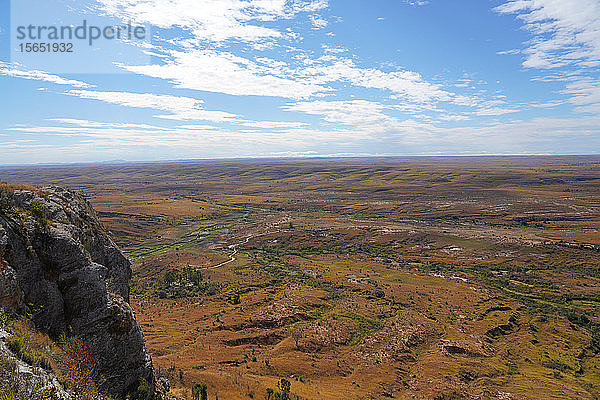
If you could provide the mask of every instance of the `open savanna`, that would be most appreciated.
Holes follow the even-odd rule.
[[[156,366],[170,379],[174,393],[190,397],[194,382],[208,384],[209,399],[274,399],[283,378],[291,383],[291,394],[303,399],[597,399],[600,395],[600,157],[576,157],[441,157],[356,159],[254,160],[1,169],[0,180],[23,184],[57,184],[85,192],[114,239],[133,262],[132,301]]]

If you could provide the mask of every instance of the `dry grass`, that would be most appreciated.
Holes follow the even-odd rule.
[[[30,322],[24,320],[20,320],[13,323],[10,329],[10,336],[6,339],[6,343],[10,350],[18,356],[22,360],[31,366],[45,368],[43,369],[58,371],[57,361],[60,357],[60,350],[47,335],[37,332],[33,327]]]
[[[67,388],[76,393],[78,399],[85,400],[110,400],[109,398],[99,393],[94,382],[94,363],[81,339],[74,337],[65,338],[61,341],[60,346],[45,334],[35,330],[31,322],[27,320],[21,319],[6,324],[6,328],[10,334],[6,339],[6,345],[17,357],[31,367],[43,369],[52,374]],[[18,371],[15,361],[3,356],[0,360],[0,400],[8,399],[12,400],[47,399],[52,399],[52,388],[40,389],[43,385],[36,384],[24,378]]]
[[[5,190],[9,191],[22,190],[34,191],[38,191],[40,188],[37,186],[25,184],[15,184],[17,183],[10,184],[5,182],[1,182],[3,183],[0,183],[0,190]]]

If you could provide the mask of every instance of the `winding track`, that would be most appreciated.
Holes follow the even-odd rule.
[[[270,231],[262,233],[251,235],[246,236],[245,240],[241,242],[228,246],[228,248],[233,250],[229,256],[229,260],[220,263],[216,265],[202,268],[203,269],[215,269],[228,264],[236,260],[236,255],[238,251],[238,247],[242,244],[246,244],[252,238],[256,237],[270,234],[274,233],[278,233],[282,230],[280,228],[275,231]],[[274,224],[274,225],[278,226],[283,223],[289,222],[289,219],[283,219]]]

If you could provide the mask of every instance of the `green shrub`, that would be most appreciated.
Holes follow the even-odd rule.
[[[195,400],[206,400],[208,399],[207,390],[207,385],[195,382],[192,387],[192,398]]]
[[[150,386],[145,378],[140,378],[139,384],[135,394],[134,397],[135,399],[144,400],[148,398],[150,394],[151,390]]]
[[[577,313],[571,310],[566,315],[569,321],[577,326],[586,327],[590,324],[590,321],[587,315],[581,313]]]
[[[32,214],[35,218],[39,220],[42,220],[46,219],[47,214],[47,210],[46,205],[39,201],[35,200],[30,203],[30,209]]]
[[[208,282],[204,282],[202,272],[189,266],[180,271],[174,270],[170,270],[165,273],[159,283],[157,288],[153,293],[160,298],[181,298],[194,297],[202,294],[207,295],[213,295],[219,292],[219,285]]]
[[[556,370],[562,372],[566,372],[572,369],[572,367],[565,363],[559,360],[555,359],[550,359],[542,362],[542,365],[548,368]]]
[[[291,382],[284,378],[278,382],[278,386],[280,390],[280,392],[275,392],[274,395],[274,399],[277,400],[290,400]],[[268,395],[270,398],[269,390],[268,388],[267,391]]]

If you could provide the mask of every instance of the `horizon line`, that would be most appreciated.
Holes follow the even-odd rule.
[[[524,154],[520,154],[431,154],[409,155],[323,155],[289,156],[256,156],[212,158],[151,160],[119,160],[66,162],[62,163],[57,162],[43,163],[19,164],[0,164],[0,169],[41,168],[80,167],[123,165],[159,164],[180,163],[230,162],[264,161],[307,160],[344,160],[359,159],[363,160],[374,159],[390,159],[463,158],[509,158],[513,157],[523,158],[528,157],[541,158],[564,157],[583,158],[590,157],[588,158],[600,157],[600,153],[596,154]]]

